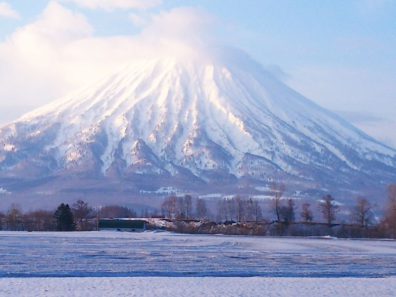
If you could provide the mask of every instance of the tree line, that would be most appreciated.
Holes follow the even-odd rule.
[[[271,200],[270,206],[270,210],[273,214],[273,220],[264,218],[263,209],[263,203],[260,199],[246,198],[238,196],[220,199],[217,203],[217,210],[215,216],[210,210],[205,199],[199,198],[195,200],[195,209],[193,199],[189,194],[182,197],[172,196],[165,198],[161,206],[161,212],[164,218],[182,220],[213,220],[217,222],[259,222],[265,220],[286,225],[297,221],[306,223],[310,223],[314,222],[314,212],[310,203],[306,202],[301,204],[300,210],[298,210],[294,199],[287,199],[282,197],[283,193],[277,192]],[[351,213],[351,222],[357,224],[362,227],[367,227],[373,223],[373,207],[369,201],[363,197],[358,197]],[[324,195],[318,204],[318,211],[321,216],[320,220],[330,226],[336,221],[336,215],[340,211],[340,207],[331,195]]]
[[[297,204],[295,199],[284,198],[285,186],[281,183],[275,183],[271,185],[272,199],[262,200],[238,196],[218,199],[215,206],[208,200],[187,195],[181,197],[175,196],[170,196],[164,199],[158,211],[143,211],[138,215],[136,211],[128,207],[113,205],[96,208],[92,207],[81,199],[70,205],[62,203],[54,211],[38,210],[24,213],[19,206],[14,204],[4,213],[0,213],[0,230],[19,231],[23,230],[38,231],[78,231],[96,230],[99,218],[117,218],[152,217],[163,218],[173,221],[193,221],[209,222],[213,232],[220,232],[219,226],[229,226],[228,229],[235,229],[239,226],[245,228],[256,229],[260,226],[258,233],[274,235],[319,235],[337,230],[358,236],[387,237],[396,238],[396,184],[390,185],[388,189],[388,198],[384,213],[381,217],[375,215],[374,206],[366,197],[357,197],[354,206],[347,209],[336,201],[330,194],[322,197],[316,205],[306,202],[301,202]],[[345,213],[343,221],[338,220],[339,212],[349,211],[348,219],[345,223]],[[195,231],[189,227],[183,226],[185,230]],[[209,229],[202,229],[205,234]]]
[[[91,207],[88,203],[82,200],[78,200],[70,206],[62,202],[54,211],[44,210],[39,210],[23,212],[20,206],[16,204],[12,204],[10,208],[4,213],[0,213],[0,230],[17,231],[87,231],[96,230],[99,216],[109,218],[115,217],[132,218],[137,216],[136,212],[129,208],[123,206],[113,205],[105,206],[99,209]]]
[[[246,228],[254,229],[259,225],[264,226],[267,231],[266,234],[277,235],[320,235],[329,234],[354,237],[391,237],[396,238],[396,184],[388,186],[388,199],[383,216],[376,215],[374,205],[366,198],[361,196],[357,197],[354,205],[347,207],[340,204],[329,194],[323,196],[315,205],[308,202],[302,202],[296,205],[296,200],[284,197],[285,187],[283,183],[274,183],[271,187],[272,197],[269,201],[238,196],[219,199],[216,206],[214,214],[207,205],[207,201],[201,198],[193,199],[189,194],[183,197],[171,196],[165,199],[161,207],[161,212],[164,217],[173,220],[185,221],[192,220],[202,220],[213,223],[206,226],[212,226],[213,233],[221,233],[218,224],[229,226],[228,229],[235,229],[236,225]],[[188,232],[194,232],[192,225],[179,224],[181,230]],[[339,212],[343,212],[343,220],[338,220]],[[209,233],[208,229],[204,229],[203,233]]]

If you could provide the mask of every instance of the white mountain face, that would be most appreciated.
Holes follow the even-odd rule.
[[[304,192],[326,190],[335,192],[367,190],[373,192],[396,180],[396,151],[374,140],[336,115],[320,107],[280,82],[244,54],[234,52],[210,57],[171,57],[135,61],[121,71],[94,85],[41,108],[0,129],[0,186],[10,192],[27,191],[34,193],[58,193],[84,189],[85,196],[104,191],[134,194],[158,193],[158,188],[171,186],[191,193],[233,193],[260,194],[257,186],[265,187],[273,178],[280,179],[289,185],[289,190]]]

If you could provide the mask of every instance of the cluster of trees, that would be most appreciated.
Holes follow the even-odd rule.
[[[380,217],[374,215],[374,207],[366,197],[357,197],[354,207],[343,207],[330,195],[324,195],[315,206],[307,202],[296,203],[293,199],[284,198],[285,186],[281,183],[274,183],[271,188],[273,196],[269,203],[261,200],[237,196],[230,198],[220,199],[217,203],[217,211],[215,215],[210,212],[205,200],[201,199],[195,199],[188,195],[181,197],[172,196],[165,199],[161,207],[162,215],[167,219],[185,220],[194,219],[217,222],[217,224],[230,225],[230,223],[241,224],[245,226],[256,226],[252,223],[264,225],[273,225],[278,226],[278,230],[269,234],[291,234],[287,229],[293,230],[293,234],[303,234],[297,230],[298,226],[304,231],[304,235],[320,234],[321,231],[331,233],[332,228],[341,234],[352,234],[366,236],[396,237],[396,185],[389,185],[388,202],[384,215]],[[220,227],[211,225],[211,229],[218,231]],[[343,211],[342,220],[337,216]],[[189,226],[183,226],[184,230],[189,230]]]
[[[32,231],[71,231],[76,230],[76,226],[82,226],[80,219],[82,215],[82,207],[87,207],[87,204],[80,200],[73,204],[73,209],[67,204],[61,204],[55,211],[41,210],[23,212],[20,206],[16,204],[14,204],[8,209],[6,213],[0,213],[0,230],[21,231],[25,230]],[[75,217],[79,219],[79,222],[75,221]]]
[[[214,220],[218,222],[258,222],[264,220],[263,209],[262,203],[259,199],[245,198],[238,196],[220,199],[217,204],[217,213],[215,217],[208,209],[206,200],[199,198],[194,200],[191,196],[187,195],[183,197],[171,196],[164,199],[161,208],[161,212],[164,217],[170,219],[181,219]],[[301,204],[301,209],[299,213],[294,199],[286,199],[282,198],[283,192],[277,191],[271,201],[271,212],[273,212],[274,222],[285,224],[289,224],[297,221],[311,224],[314,220],[314,213],[312,209],[311,204],[306,202]],[[352,212],[353,222],[363,227],[367,227],[372,221],[373,215],[372,210],[372,206],[366,198],[358,197],[357,203]],[[322,216],[322,220],[330,226],[335,222],[337,213],[339,212],[340,208],[331,195],[326,195],[320,201],[318,205],[318,209]]]
[[[230,222],[228,221],[245,222],[249,221],[256,222],[263,220],[262,208],[260,204],[259,200],[250,198],[246,199],[239,196],[234,197],[226,199],[219,200],[217,207],[217,213],[216,220],[221,221]]]
[[[22,231],[26,230],[31,231],[87,231],[96,229],[99,216],[108,218],[115,217],[136,217],[136,213],[132,210],[126,207],[114,205],[105,206],[99,209],[94,209],[82,200],[77,200],[71,207],[67,204],[61,203],[54,211],[44,210],[40,210],[25,212],[24,213],[19,205],[14,204],[4,213],[0,213],[0,230],[18,231]]]
[[[310,203],[306,202],[300,204],[300,210],[298,210],[295,201],[296,200],[283,198],[283,194],[285,190],[284,185],[274,185],[272,191],[274,196],[271,201],[270,210],[273,213],[274,221],[286,225],[297,221],[305,223],[310,223],[314,222],[314,211]],[[237,222],[258,221],[263,218],[262,209],[258,200],[254,199],[244,199],[237,197],[229,199],[224,199],[219,202],[218,211],[218,219],[223,221],[232,220]],[[362,227],[367,227],[373,223],[373,206],[365,197],[357,197],[356,204],[350,211],[351,215],[351,222]],[[337,213],[341,210],[339,205],[331,195],[326,195],[319,201],[316,213],[321,215],[320,221],[325,222],[329,227],[336,221]],[[396,186],[390,186],[391,192],[395,191]],[[396,206],[396,197],[394,203]],[[386,216],[391,218],[391,215]]]
[[[217,214],[214,216],[209,210],[206,200],[199,198],[195,199],[189,195],[182,196],[184,197],[172,196],[165,198],[161,206],[161,212],[163,217],[170,219],[184,219],[213,220],[220,222],[258,222],[264,220],[263,209],[263,203],[259,199],[245,198],[238,196],[218,200],[217,207]],[[279,223],[288,224],[298,221],[308,223],[314,221],[314,212],[311,208],[311,204],[306,202],[301,204],[300,219],[298,216],[296,204],[293,199],[288,199],[282,198],[286,187],[282,184],[274,184],[272,187],[273,196],[270,207],[274,217],[274,221]],[[340,209],[334,198],[330,195],[325,195],[319,203],[319,210],[323,217],[323,219],[330,227],[336,219],[336,215]],[[370,222],[372,211],[372,207],[368,200],[364,198],[358,198],[358,203],[354,211],[354,216],[357,222],[363,226],[367,226]]]
[[[191,195],[186,195],[183,197],[172,196],[165,198],[161,206],[161,212],[163,217],[171,219],[200,219],[202,220],[207,219],[210,217],[208,208],[205,200],[199,198],[195,200],[195,206],[193,203],[193,199]]]
[[[276,217],[276,221],[287,225],[296,221],[296,207],[295,203],[293,199],[283,199],[283,195],[286,189],[284,183],[273,183],[271,187],[274,196],[272,202],[272,209]],[[334,198],[330,195],[325,195],[319,202],[319,210],[322,215],[325,222],[330,226],[335,221],[337,212],[339,211],[339,207]],[[301,206],[300,217],[301,221],[305,223],[309,223],[313,222],[314,218],[314,213],[311,208],[311,204],[305,201]],[[361,198],[362,199],[368,203],[367,199]]]
[[[23,213],[19,205],[14,204],[4,213],[0,213],[0,229],[3,230],[17,231],[28,230],[39,230],[37,231],[46,230],[54,230],[54,213],[44,210],[40,210]]]
[[[316,207],[307,202],[300,202],[297,206],[295,200],[284,198],[285,186],[279,182],[271,187],[273,195],[272,200],[266,201],[237,196],[218,200],[216,206],[209,207],[207,200],[186,195],[182,197],[172,196],[165,198],[160,208],[160,212],[140,213],[140,217],[161,217],[178,221],[198,220],[229,225],[236,223],[248,224],[258,232],[257,226],[272,225],[279,226],[280,234],[286,234],[284,230],[296,228],[296,225],[304,225],[304,230],[308,230],[304,235],[309,235],[309,227],[312,231],[319,225],[324,225],[330,228],[341,225],[345,226],[349,224],[354,229],[359,228],[363,230],[376,229],[375,236],[396,238],[396,184],[388,186],[388,202],[382,217],[374,216],[374,209],[369,200],[363,197],[358,197],[354,206],[348,209],[349,219],[346,225],[345,220],[345,211],[335,200],[331,195],[324,195]],[[138,216],[135,210],[122,206],[112,205],[94,209],[81,199],[71,205],[61,203],[55,211],[39,210],[24,213],[18,205],[13,205],[4,213],[0,213],[0,230],[65,231],[82,230],[96,230],[99,217],[108,218],[127,217],[132,218]],[[344,218],[342,223],[337,217],[340,210],[344,210]],[[270,218],[265,218],[268,213],[272,214]],[[218,212],[211,212],[216,208]]]

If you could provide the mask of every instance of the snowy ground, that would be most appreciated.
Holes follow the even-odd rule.
[[[373,277],[396,276],[396,241],[356,240],[326,239],[284,238],[176,234],[165,232],[126,233],[118,232],[96,232],[48,233],[0,232],[0,277],[56,277],[75,276],[92,277],[115,276],[225,276],[244,277],[248,276],[285,277]]]
[[[131,278],[56,278],[0,279],[0,296],[21,296],[25,297],[58,296],[92,297],[103,296],[153,297],[157,296],[166,297],[184,296],[193,297],[197,296],[220,297],[237,297],[274,297],[282,296],[295,297],[308,296],[333,297],[366,297],[379,296],[394,297],[396,290],[396,278],[371,279],[339,278],[324,279],[306,278],[264,278],[260,277],[244,278],[198,278],[146,277],[135,277]]]
[[[91,296],[187,296],[371,296],[395,296],[396,288],[396,241],[289,238],[251,237],[171,234],[166,232],[124,233],[116,232],[48,233],[0,232],[0,296]]]

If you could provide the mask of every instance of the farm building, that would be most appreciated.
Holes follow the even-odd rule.
[[[114,230],[118,231],[137,232],[141,232],[146,230],[147,222],[146,220],[140,219],[131,219],[117,218],[115,219],[100,219],[99,222],[99,230]]]

